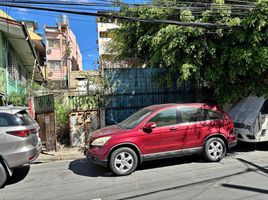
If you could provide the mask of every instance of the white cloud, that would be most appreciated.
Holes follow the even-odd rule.
[[[13,8],[13,10],[16,10],[22,12],[27,12],[29,11],[25,8]]]

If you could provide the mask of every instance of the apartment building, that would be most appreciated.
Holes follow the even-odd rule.
[[[58,18],[56,26],[44,26],[46,43],[46,60],[45,75],[47,80],[51,81],[54,85],[54,89],[66,89],[70,87],[69,81],[70,71],[77,71],[82,70],[82,57],[78,43],[75,35],[72,31],[70,27],[68,18],[66,15],[62,15],[62,16]]]
[[[116,60],[114,54],[115,54],[114,50],[111,45],[113,41],[112,40],[111,34],[113,30],[119,28],[120,26],[116,19],[109,18],[105,17],[98,17],[97,20],[97,26],[98,38],[97,45],[98,43],[99,63],[100,69],[102,72],[106,69],[111,68],[122,68],[141,67],[145,67],[138,58],[135,57],[125,58],[121,60]],[[107,14],[107,12],[100,12],[98,13],[103,13]]]

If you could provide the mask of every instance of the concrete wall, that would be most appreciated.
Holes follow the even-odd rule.
[[[107,32],[112,29],[115,29],[119,27],[117,24],[113,23],[105,23],[101,22],[97,24],[98,34],[98,44],[99,52],[99,56],[106,54],[110,54],[108,50],[109,44],[110,46],[111,38],[109,37],[101,37],[101,32]]]

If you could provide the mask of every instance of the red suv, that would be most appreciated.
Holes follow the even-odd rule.
[[[181,156],[186,155],[202,153],[206,160],[214,162],[219,161],[225,156],[227,149],[236,145],[237,139],[233,132],[233,123],[227,115],[219,107],[198,103],[192,104],[169,104],[155,105],[144,108],[135,113],[120,123],[94,131],[90,136],[89,141],[89,147],[86,153],[88,158],[95,164],[109,167],[114,174],[119,175],[126,175],[130,174],[136,169],[137,165],[142,163],[143,161]]]

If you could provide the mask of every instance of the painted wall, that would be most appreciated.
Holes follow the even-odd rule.
[[[61,25],[58,25],[54,27],[45,26],[46,47],[47,57],[47,67],[46,74],[48,79],[51,80],[67,80],[68,78],[68,71],[70,70],[71,71],[82,70],[82,57],[79,46],[77,42],[76,37],[72,31],[68,26],[65,28],[61,28]],[[60,43],[58,47],[49,47],[49,40],[51,40],[52,39],[58,39]],[[51,61],[60,61],[61,64],[60,69],[55,70],[51,66]]]
[[[0,31],[0,96],[4,96],[5,94],[9,95],[13,92],[25,93],[25,87],[22,86],[26,84],[25,82],[27,77],[27,75],[30,76],[23,66],[22,63],[12,47],[8,42],[6,37],[4,33]],[[10,77],[7,70],[8,66],[7,59],[8,50],[9,48],[9,52],[12,54],[12,58],[14,65],[14,71],[20,75],[17,75],[25,81],[18,80],[20,79],[16,77],[13,81]]]

